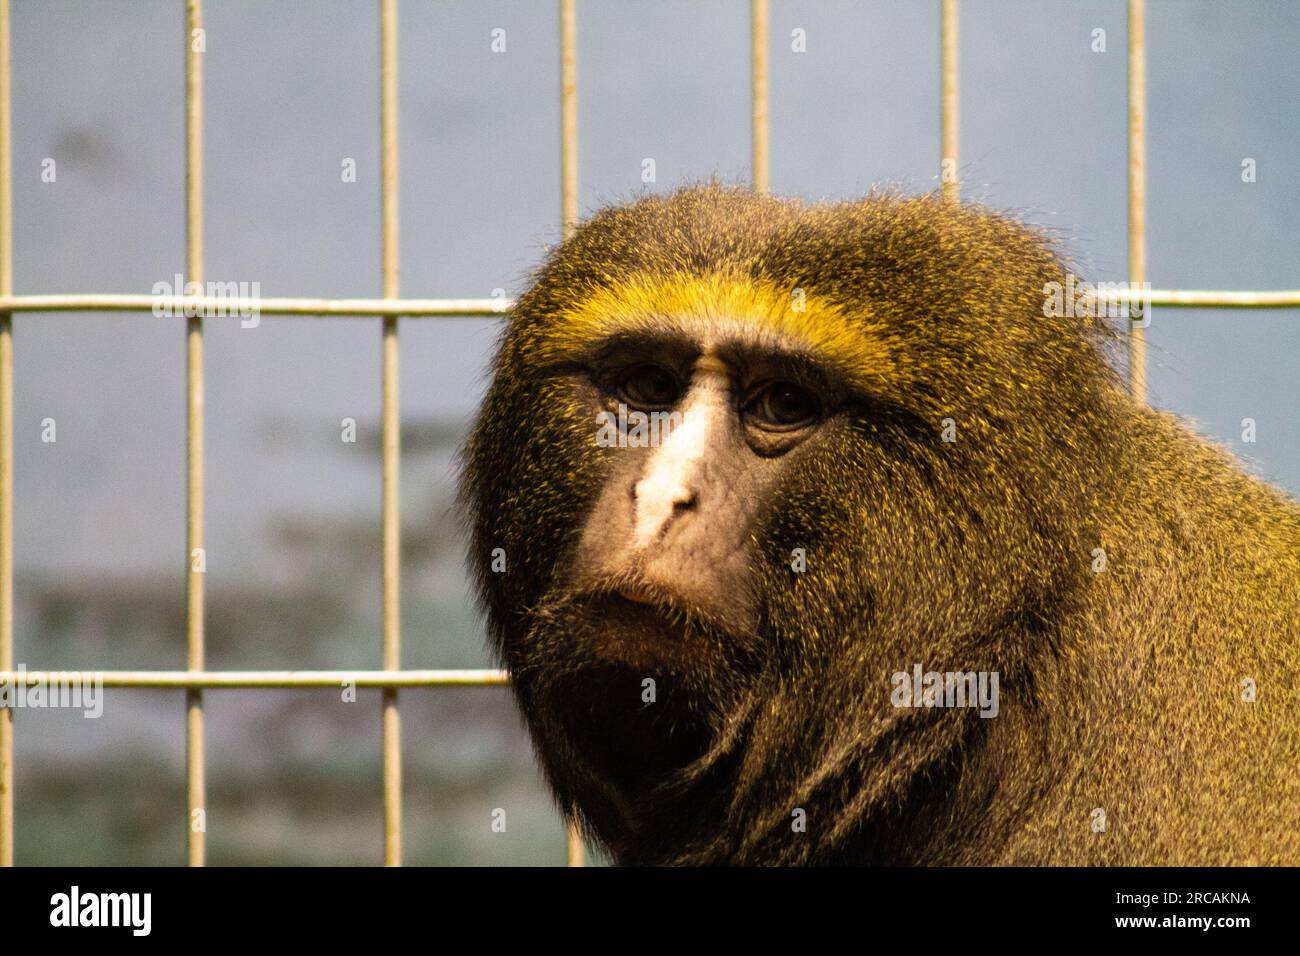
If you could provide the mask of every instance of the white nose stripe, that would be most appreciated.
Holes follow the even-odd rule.
[[[643,547],[657,538],[665,524],[672,516],[677,504],[689,501],[694,493],[698,470],[713,429],[720,397],[715,389],[702,389],[689,401],[680,424],[675,427],[649,460],[642,478],[635,486],[635,547]]]

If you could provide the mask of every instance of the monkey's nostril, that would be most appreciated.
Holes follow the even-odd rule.
[[[673,501],[673,510],[674,514],[695,508],[699,498],[695,492],[684,492],[675,497]]]

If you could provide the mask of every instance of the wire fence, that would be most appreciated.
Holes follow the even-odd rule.
[[[383,862],[399,866],[403,855],[399,689],[504,685],[509,675],[499,670],[403,670],[400,663],[400,411],[398,401],[400,319],[452,316],[501,316],[511,305],[502,299],[400,299],[399,291],[397,41],[397,0],[377,0],[380,30],[381,248],[382,299],[259,298],[98,294],[12,294],[12,164],[9,0],[0,0],[0,684],[100,679],[103,687],[183,690],[186,695],[187,856],[191,866],[205,863],[204,691],[233,688],[310,688],[352,686],[382,689]],[[204,664],[204,316],[248,310],[270,315],[379,317],[382,337],[382,669],[326,671],[208,671]],[[152,311],[159,308],[186,317],[187,406],[186,587],[187,670],[86,672],[13,670],[13,313]],[[186,280],[202,286],[204,273],[202,0],[185,0]],[[1146,282],[1145,196],[1145,0],[1128,0],[1128,279],[1134,289]],[[575,0],[559,0],[561,220],[567,237],[578,223],[578,62]],[[940,182],[945,199],[958,200],[958,0],[940,0]],[[757,192],[769,190],[768,53],[768,0],[751,0],[752,183]],[[1300,290],[1268,291],[1153,290],[1143,296],[1148,305],[1179,307],[1300,307]],[[13,710],[0,707],[0,866],[14,864]],[[1146,400],[1144,325],[1132,322],[1129,337],[1129,385],[1135,400]],[[568,865],[582,865],[585,851],[579,834],[570,827],[567,844]]]

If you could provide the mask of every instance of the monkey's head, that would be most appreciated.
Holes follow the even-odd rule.
[[[860,202],[812,206],[709,185],[602,211],[555,250],[516,305],[495,361],[492,385],[466,452],[463,493],[472,521],[472,557],[493,640],[507,666],[545,771],[563,809],[624,862],[833,860],[889,839],[888,816],[939,784],[959,743],[987,726],[967,713],[892,708],[890,675],[921,663],[928,670],[999,671],[1004,693],[1032,694],[1021,665],[1046,649],[1024,646],[1026,623],[1068,607],[1087,570],[1089,520],[1102,507],[1119,402],[1096,321],[1044,318],[1044,287],[1066,276],[1043,238],[1002,216],[925,197],[874,196]]]

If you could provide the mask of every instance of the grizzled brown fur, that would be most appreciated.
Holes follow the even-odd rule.
[[[1101,321],[1043,317],[1044,284],[1065,281],[1065,268],[1044,237],[999,214],[930,197],[875,195],[862,201],[816,206],[710,185],[599,212],[553,252],[513,311],[493,368],[493,381],[465,455],[463,494],[472,526],[471,558],[494,644],[509,669],[542,766],[562,808],[622,863],[1191,864],[1300,864],[1300,507],[1167,415],[1132,403],[1111,367],[1114,337]],[[806,293],[838,307],[853,334],[870,335],[891,362],[861,371],[865,387],[765,505],[750,564],[762,606],[758,639],[733,649],[717,634],[694,666],[665,669],[659,703],[640,702],[641,675],[598,657],[599,623],[557,629],[548,617],[578,563],[577,536],[617,452],[593,447],[593,426],[564,371],[545,362],[545,339],[583,299],[648,276],[705,277],[719,272]],[[984,720],[968,709],[898,709],[890,703],[890,675],[918,664],[935,671],[998,671],[1001,713]],[[807,572],[791,573],[791,549],[806,550]],[[492,549],[505,549],[507,571],[491,571]],[[956,423],[956,442],[941,441],[943,419]],[[806,833],[791,827],[795,810],[806,812]],[[1094,549],[1105,549],[1106,570],[1094,572]],[[1245,679],[1257,687],[1257,700],[1242,700]]]

